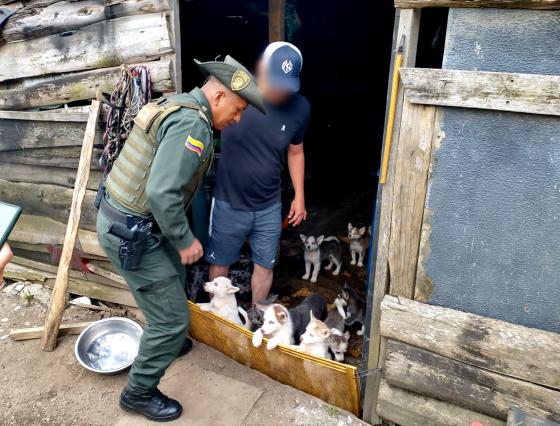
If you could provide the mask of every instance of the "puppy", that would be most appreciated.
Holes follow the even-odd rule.
[[[363,335],[365,330],[365,320],[367,304],[352,288],[345,286],[339,295],[340,298],[344,300],[346,305],[345,310],[345,325],[348,326],[358,323],[362,324],[361,329],[357,333],[357,335]]]
[[[316,318],[324,318],[326,315],[326,303],[323,298],[317,295],[310,295],[304,299],[302,303],[296,307],[289,310],[285,307],[279,304],[273,304],[266,307],[263,316],[263,325],[254,332],[252,342],[255,347],[259,347],[262,343],[263,337],[268,337],[267,349],[272,350],[279,344],[290,345],[300,341],[301,336],[305,331],[310,320],[309,313],[311,310]]]
[[[347,352],[350,335],[349,331],[343,332],[335,328],[331,328],[331,333],[328,340],[328,345],[330,350],[334,356],[334,359],[339,362],[344,362],[345,353]]]
[[[310,281],[313,283],[317,282],[317,278],[323,261],[329,260],[329,264],[324,269],[329,270],[335,265],[336,267],[332,275],[338,275],[340,271],[342,263],[341,246],[339,241],[336,237],[332,236],[325,238],[322,236],[316,237],[299,234],[304,246],[305,273],[301,279],[307,280],[311,277]],[[311,271],[313,265],[313,274]]]
[[[330,359],[329,351],[329,345],[328,341],[331,334],[331,331],[325,323],[315,318],[312,311],[309,312],[310,320],[305,331],[301,336],[301,344],[292,346],[295,349],[319,357]]]
[[[209,311],[217,314],[239,325],[248,327],[249,321],[246,311],[242,308],[238,306],[235,293],[239,291],[238,287],[233,286],[231,280],[225,277],[216,277],[213,281],[204,283],[204,290],[213,295],[211,302],[207,303],[197,303],[203,311]],[[239,314],[241,314],[245,321],[245,325],[241,320]]]
[[[265,300],[260,301],[247,310],[247,313],[249,321],[249,327],[251,331],[254,331],[261,327],[262,327],[264,319],[264,312],[268,305],[273,304],[277,300],[278,296],[273,294],[268,296]]]
[[[362,267],[365,254],[369,246],[370,235],[371,231],[371,226],[368,232],[366,234],[366,227],[356,228],[358,227],[353,227],[351,223],[348,223],[348,237],[350,241],[350,251],[352,259],[351,264],[356,265]]]
[[[329,310],[325,323],[331,331],[328,341],[329,348],[334,356],[335,360],[340,362],[344,361],[344,355],[347,351],[350,334],[348,331],[344,332],[345,324],[345,318],[346,314],[344,309],[346,305],[346,301],[341,297],[337,297],[334,302],[334,307]]]

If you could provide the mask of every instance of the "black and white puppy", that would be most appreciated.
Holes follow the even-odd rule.
[[[371,230],[371,226],[366,233],[366,227],[360,227],[362,228],[355,227],[350,223],[348,223],[348,237],[350,241],[349,247],[352,259],[351,262],[352,265],[356,265],[362,267],[364,258],[369,245]]]
[[[331,332],[328,341],[329,349],[334,356],[335,360],[340,362],[344,361],[344,356],[348,348],[348,344],[350,336],[349,331],[344,331],[345,327],[345,312],[344,308],[346,303],[341,297],[337,297],[334,302],[334,307],[329,310],[325,323]]]
[[[324,268],[329,271],[334,265],[335,269],[332,275],[338,275],[340,271],[342,264],[341,246],[340,242],[336,237],[332,236],[326,238],[322,235],[316,238],[313,236],[307,236],[299,234],[304,246],[305,273],[302,278],[305,280],[309,279],[313,283],[317,282],[317,278],[323,261],[329,260],[329,264]]]
[[[264,312],[268,306],[274,303],[277,299],[278,295],[271,294],[264,300],[260,301],[247,310],[248,319],[250,324],[250,330],[254,331],[259,328],[262,327],[264,319]]]
[[[310,295],[304,299],[302,303],[293,309],[288,309],[282,305],[276,303],[267,306],[264,312],[262,326],[254,332],[252,342],[255,347],[259,347],[262,343],[264,337],[268,338],[267,349],[272,350],[279,344],[290,345],[300,341],[301,335],[305,333],[306,328],[310,320],[310,310],[315,318],[322,319],[326,316],[326,303],[324,299],[317,295]]]
[[[352,288],[345,286],[342,290],[339,296],[345,303],[345,325],[348,326],[358,323],[362,325],[361,329],[357,333],[357,335],[363,335],[365,330],[365,321],[367,304],[365,300],[360,297]]]

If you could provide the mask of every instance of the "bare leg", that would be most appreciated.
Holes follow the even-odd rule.
[[[265,268],[259,265],[254,264],[254,268],[251,280],[252,298],[252,303],[253,305],[262,300],[266,299],[269,293],[272,284],[273,276],[273,270]]]
[[[218,277],[227,277],[229,271],[229,267],[219,265],[211,264],[209,267],[209,281],[211,281]]]

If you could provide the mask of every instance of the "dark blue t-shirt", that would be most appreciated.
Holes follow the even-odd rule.
[[[215,192],[216,198],[228,202],[236,209],[248,211],[262,210],[280,201],[281,191],[281,176],[289,144],[302,144],[310,116],[310,105],[306,98],[296,93],[282,106],[265,105],[267,114],[263,114],[250,105],[243,114],[240,123],[229,126],[222,132],[221,141],[222,149],[217,174]]]

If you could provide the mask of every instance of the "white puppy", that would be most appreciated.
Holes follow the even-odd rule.
[[[225,277],[217,277],[213,281],[204,283],[204,291],[214,295],[210,303],[197,303],[203,311],[209,311],[217,314],[239,325],[247,327],[249,323],[247,314],[245,310],[237,305],[235,293],[239,291],[238,287],[233,286],[231,280]],[[241,314],[245,320],[245,324],[240,320],[239,314]]]
[[[287,308],[279,304],[271,304],[265,310],[263,316],[263,325],[253,333],[252,343],[255,347],[259,347],[262,343],[264,337],[268,338],[267,349],[271,350],[280,344],[288,346],[294,344],[293,331],[293,325]]]
[[[297,350],[319,357],[331,359],[330,355],[328,351],[329,347],[329,338],[331,334],[331,331],[325,323],[315,318],[312,311],[310,311],[310,321],[305,332],[301,337],[301,343],[292,347]]]

